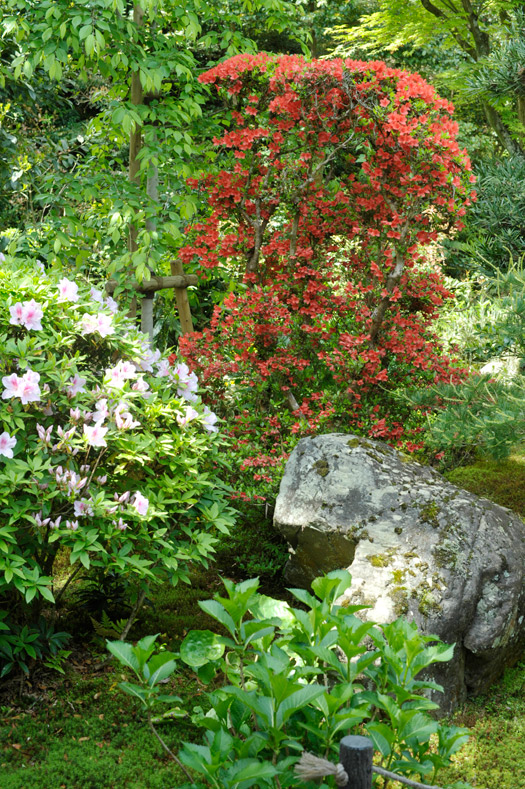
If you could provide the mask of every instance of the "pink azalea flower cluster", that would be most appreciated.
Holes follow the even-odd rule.
[[[24,375],[20,377],[14,373],[1,379],[5,388],[2,394],[2,399],[20,398],[23,405],[32,402],[38,402],[41,398],[41,393],[39,385],[40,374],[29,369]]]
[[[11,316],[10,324],[23,326],[29,330],[42,330],[41,320],[43,316],[43,310],[41,305],[33,299],[29,301],[19,302],[9,308]]]
[[[98,333],[103,338],[115,333],[112,316],[101,312],[97,315],[93,315],[86,313],[82,316],[80,330],[83,335],[94,333]]]
[[[170,374],[171,379],[177,387],[177,394],[181,397],[191,402],[197,401],[198,380],[196,374],[190,371],[187,365],[182,362],[172,367],[169,364],[168,360],[165,360],[168,366],[168,374]]]

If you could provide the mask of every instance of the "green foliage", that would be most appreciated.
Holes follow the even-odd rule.
[[[340,736],[353,730],[369,734],[381,756],[383,765],[399,773],[419,775],[432,780],[466,740],[466,730],[438,724],[428,713],[438,707],[423,694],[440,689],[433,681],[420,679],[420,671],[437,662],[450,660],[454,647],[418,633],[416,626],[400,619],[386,626],[360,620],[355,614],[365,606],[338,606],[335,601],[349,586],[351,579],[347,571],[337,571],[312,582],[313,594],[300,589],[290,590],[301,606],[297,608],[259,593],[257,579],[238,583],[223,578],[225,593],[199,604],[220,626],[220,632],[190,630],[180,647],[179,659],[207,683],[219,672],[226,684],[208,694],[209,712],[194,709],[193,722],[205,730],[204,744],[185,743],[177,759],[199,777],[200,783],[190,785],[220,788],[298,786],[293,767],[303,749],[324,754],[336,754]],[[164,695],[152,679],[154,669],[147,663],[154,651],[154,635],[133,646],[124,642],[108,642],[108,649],[135,674],[140,684],[121,683],[122,690],[139,698],[148,713]],[[167,672],[175,657],[161,652],[157,657]],[[430,746],[431,736],[437,735],[437,747]]]
[[[0,9],[5,51],[0,66],[0,80],[11,90],[14,78],[21,92],[27,85],[34,95],[42,84],[56,83],[59,104],[68,93],[78,114],[87,106],[88,124],[52,140],[44,132],[44,152],[31,145],[24,159],[30,195],[24,202],[30,216],[20,223],[23,233],[16,241],[18,252],[37,240],[40,259],[101,274],[135,271],[140,280],[151,270],[167,270],[185,226],[196,210],[196,202],[185,187],[185,178],[211,163],[203,143],[217,131],[214,113],[202,113],[209,91],[197,81],[200,66],[209,64],[209,57],[256,49],[241,23],[247,13],[257,14],[260,29],[287,30],[289,37],[303,39],[293,4],[280,0],[232,0],[228,3],[178,2],[167,0],[130,4],[120,0],[42,0],[36,4],[27,0],[5,0]],[[137,178],[131,183],[127,174],[129,136],[140,129],[142,141]],[[138,74],[145,99],[137,105],[128,98],[131,75]],[[146,178],[155,171],[161,180],[158,201],[145,194]],[[138,228],[137,247],[131,254],[126,245],[130,227]],[[17,170],[14,151],[6,163],[8,173]],[[133,6],[145,12],[140,25],[133,16]],[[20,124],[13,123],[7,133],[15,137]]]
[[[226,491],[212,468],[220,467],[219,442],[207,411],[198,402],[196,377],[184,378],[180,367],[176,381],[170,374],[169,362],[153,352],[125,315],[109,312],[113,302],[102,303],[102,293],[42,271],[14,261],[4,262],[0,277],[0,354],[5,372],[0,410],[0,601],[10,613],[10,628],[19,622],[23,635],[45,601],[53,604],[58,591],[52,580],[53,563],[60,548],[69,555],[69,580],[82,570],[93,568],[102,575],[109,573],[144,591],[149,583],[173,583],[186,578],[190,564],[206,564],[217,543],[216,530],[227,534],[233,513],[226,500]]]
[[[55,631],[54,626],[41,616],[35,626],[31,627],[11,621],[7,611],[0,611],[0,663],[1,667],[0,678],[6,675],[14,668],[29,674],[29,665],[32,661],[41,660],[49,667],[63,673],[62,663],[71,653],[61,648],[68,642],[70,637],[68,633]]]
[[[457,458],[458,453],[470,453],[479,446],[495,458],[505,458],[515,444],[523,439],[525,432],[522,403],[524,378],[522,374],[525,355],[525,275],[520,264],[511,265],[506,273],[496,272],[496,276],[487,286],[487,309],[494,317],[493,324],[488,326],[484,309],[474,307],[470,312],[470,333],[469,347],[486,356],[495,351],[502,357],[512,355],[517,363],[516,375],[498,375],[491,372],[473,377],[461,385],[441,385],[425,391],[411,392],[409,398],[416,407],[435,408],[426,437],[426,444],[434,449],[451,451]]]
[[[525,228],[523,222],[525,207],[525,160],[521,157],[511,157],[506,159],[489,161],[481,163],[475,168],[477,178],[476,189],[478,198],[467,215],[464,229],[451,239],[445,239],[444,246],[446,253],[446,268],[454,277],[474,269],[490,277],[495,269],[506,271],[513,260],[517,260],[525,254]]]

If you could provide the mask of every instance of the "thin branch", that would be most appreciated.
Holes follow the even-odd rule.
[[[392,781],[397,781],[415,789],[441,789],[441,787],[420,783],[404,777],[375,765],[372,765],[372,771]]]
[[[179,767],[188,779],[193,786],[194,781],[192,777],[185,767],[178,758],[171,750],[161,737],[157,731],[151,719],[151,712],[152,711],[148,710],[148,723],[149,727],[154,735],[165,751],[166,751]]]

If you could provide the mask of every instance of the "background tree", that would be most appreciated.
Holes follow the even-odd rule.
[[[475,68],[489,59],[494,50],[501,50],[515,35],[516,15],[521,5],[513,0],[497,0],[488,4],[483,0],[418,0],[408,3],[403,0],[380,0],[378,10],[361,18],[358,26],[342,32],[343,49],[357,45],[369,53],[380,49],[395,52],[407,44],[421,46],[440,39],[442,47],[452,47],[461,51],[465,57],[464,79]],[[523,132],[516,136],[513,122],[508,120],[508,107],[503,114],[501,108],[495,106],[490,95],[484,94],[481,100],[487,123],[496,135],[501,147],[512,155],[525,156],[521,139]],[[520,92],[512,96],[512,114],[515,119],[522,114]]]

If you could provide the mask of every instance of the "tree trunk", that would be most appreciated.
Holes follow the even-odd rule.
[[[130,182],[140,186],[140,175],[139,171],[140,165],[138,158],[142,142],[141,126],[136,126],[134,130],[130,133],[128,178]],[[139,71],[132,73],[131,84],[131,102],[135,105],[139,105],[143,103],[143,91]],[[128,244],[128,248],[131,255],[138,250],[137,240],[138,230],[136,223],[132,222],[129,229]],[[144,13],[142,7],[136,1],[133,11],[133,18],[134,24],[138,27],[142,27],[144,23]],[[130,317],[136,318],[137,300],[134,296],[130,310]]]

